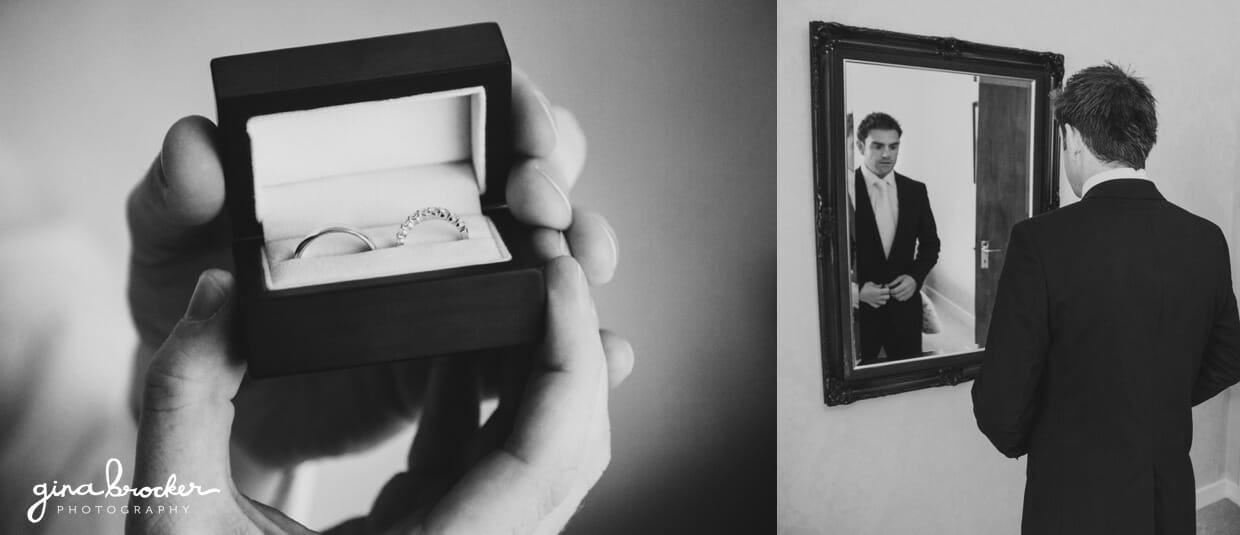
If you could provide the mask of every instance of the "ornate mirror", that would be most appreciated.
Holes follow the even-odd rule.
[[[829,406],[932,386],[956,384],[974,378],[983,355],[990,312],[1010,229],[1015,223],[1058,206],[1057,138],[1050,107],[1050,93],[1062,83],[1062,55],[818,22],[810,24],[812,107],[818,273],[825,400]]]

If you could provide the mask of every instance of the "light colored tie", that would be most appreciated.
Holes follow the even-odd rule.
[[[889,198],[888,189],[888,183],[884,180],[875,181],[872,205],[885,256],[889,256],[896,227],[896,217]]]

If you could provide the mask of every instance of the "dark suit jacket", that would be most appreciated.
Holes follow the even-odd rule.
[[[938,261],[940,242],[925,185],[895,172],[899,212],[890,254],[884,256],[873,209],[862,170],[855,171],[856,204],[854,221],[856,225],[855,246],[856,274],[859,287],[868,282],[884,284],[901,275],[907,274],[914,278],[919,291],[928,273]],[[920,292],[915,292],[911,298],[902,302],[892,299],[879,310],[862,304],[858,311],[859,345],[863,357],[877,356],[880,346],[886,347],[889,358],[900,358],[918,355],[921,351],[922,304]]]
[[[855,172],[855,204],[857,277],[859,285],[869,282],[883,284],[902,274],[907,274],[916,279],[919,289],[930,271],[937,262],[940,250],[940,243],[925,184],[895,172],[899,214],[890,254],[884,258],[880,237],[867,187],[862,171],[859,167]]]
[[[1240,322],[1231,282],[1230,259],[1223,233],[1215,225],[1164,200],[1151,181],[1119,180],[1098,184],[1080,202],[1019,223],[1012,229],[992,316],[984,360],[972,392],[977,425],[1001,452],[1013,458],[1028,453],[1023,534],[1193,534],[1195,529],[1195,483],[1189,453],[1192,436],[1191,406],[1206,400],[1240,379]]]

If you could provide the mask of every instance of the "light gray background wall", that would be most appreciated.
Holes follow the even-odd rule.
[[[1068,73],[1110,59],[1132,67],[1145,77],[1159,101],[1160,137],[1149,161],[1149,171],[1167,198],[1220,225],[1232,243],[1233,273],[1239,265],[1236,224],[1238,157],[1237,114],[1240,104],[1234,55],[1240,40],[1233,27],[1239,8],[1227,2],[1196,0],[1175,5],[1113,1],[1083,3],[1066,0],[1004,4],[975,0],[887,4],[786,0],[778,8],[778,269],[778,523],[781,534],[837,533],[1002,534],[1018,533],[1024,477],[1024,461],[1010,461],[996,453],[977,430],[971,411],[970,385],[926,390],[833,408],[823,406],[814,264],[808,22],[819,20],[1063,53]],[[1199,488],[1228,475],[1234,482],[1236,461],[1237,418],[1224,395],[1195,409],[1194,466]],[[1066,183],[1060,186],[1065,201],[1073,198]]]
[[[607,214],[620,237],[621,263],[616,280],[596,293],[603,322],[631,337],[638,356],[636,371],[612,399],[614,461],[573,526],[581,533],[632,533],[769,529],[774,504],[773,381],[775,237],[774,229],[774,6],[768,2],[564,1],[527,2],[240,2],[0,2],[0,146],[8,164],[0,182],[7,218],[74,220],[105,250],[109,265],[124,266],[127,250],[122,207],[125,194],[153,159],[167,126],[185,114],[215,115],[207,61],[216,56],[488,20],[501,23],[514,61],[538,81],[551,100],[574,110],[588,134],[590,155],[574,200]],[[382,481],[400,467],[405,442],[387,446],[378,455],[322,467],[311,522],[318,526],[364,509]],[[124,282],[118,275],[99,297],[119,302]],[[97,355],[127,366],[128,353]]]

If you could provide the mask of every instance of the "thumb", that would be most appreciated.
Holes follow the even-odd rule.
[[[142,180],[135,187],[128,198],[127,213],[134,259],[144,264],[155,264],[178,256],[180,251],[199,242],[194,238],[203,232],[201,227],[219,215],[223,207],[225,194],[223,174],[215,138],[217,129],[207,118],[192,116],[176,121],[166,134],[161,151]]]
[[[224,270],[209,270],[201,274],[185,315],[155,355],[146,373],[140,422],[133,488],[182,487],[190,489],[189,495],[131,496],[131,506],[191,507],[194,515],[130,515],[131,523],[158,519],[162,524],[188,522],[216,517],[213,513],[235,506],[228,454],[233,411],[231,400],[237,392],[244,370],[244,364],[233,357],[230,348],[232,276]],[[194,484],[202,491],[194,491]]]

